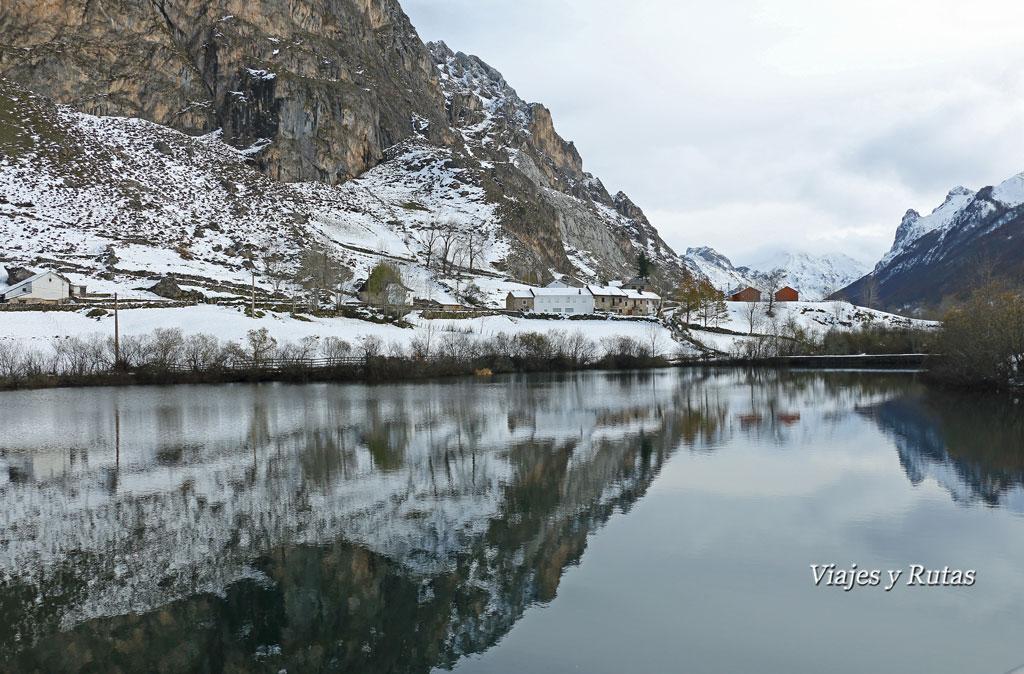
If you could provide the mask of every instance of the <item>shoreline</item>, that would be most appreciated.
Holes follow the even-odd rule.
[[[421,360],[386,357],[373,357],[364,362],[349,362],[336,366],[312,368],[300,366],[198,371],[167,371],[145,370],[83,374],[39,375],[13,385],[0,381],[0,392],[69,388],[199,385],[217,385],[239,383],[380,383],[512,374],[561,373],[599,371],[616,372],[680,368],[772,369],[873,371],[919,373],[928,371],[923,367],[926,354],[862,355],[852,356],[791,356],[756,360],[726,359],[669,360],[663,357],[619,357],[610,362],[604,360],[586,365],[576,365],[559,361],[507,367],[487,362],[454,362],[443,360]]]

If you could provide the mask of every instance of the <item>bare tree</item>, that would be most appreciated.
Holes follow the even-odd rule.
[[[485,250],[486,238],[484,234],[479,229],[474,227],[469,230],[464,237],[464,241],[466,256],[466,260],[468,263],[468,268],[471,272],[475,267],[476,263]]]
[[[460,231],[456,221],[450,219],[443,222],[439,225],[439,239],[438,243],[441,260],[441,271],[442,275],[448,275],[451,264],[450,257],[452,257],[457,248]]]
[[[277,347],[277,340],[269,334],[268,328],[261,328],[258,330],[248,330],[246,338],[247,346],[245,353],[247,357],[253,366],[258,368],[264,365],[267,360],[271,359],[275,352]]]
[[[436,222],[431,222],[428,229],[420,233],[419,240],[426,250],[426,268],[431,268],[432,259],[438,246],[441,232]]]
[[[423,359],[429,359],[432,354],[434,345],[436,328],[432,321],[427,321],[424,329],[415,337],[410,342],[411,351],[414,358]]]
[[[648,354],[652,357],[659,357],[665,351],[665,345],[663,337],[662,328],[659,324],[651,323],[645,327],[645,338]]]
[[[331,336],[324,339],[321,345],[321,351],[324,357],[335,361],[347,358],[351,352],[352,348],[350,343],[340,338]]]
[[[775,295],[783,286],[783,282],[786,272],[780,268],[775,268],[763,276],[763,289],[767,295],[767,307],[766,316],[772,316],[774,311]]]
[[[453,250],[452,255],[452,268],[454,269],[456,285],[455,292],[456,298],[461,300],[461,287],[462,275],[460,268],[465,266],[467,254],[466,249],[459,247]]]
[[[879,286],[877,280],[870,276],[864,283],[861,290],[861,298],[862,306],[869,308],[875,308],[879,300]]]
[[[300,285],[308,291],[314,309],[319,308],[320,295],[325,292],[331,292],[335,294],[336,301],[340,304],[340,284],[351,274],[331,257],[321,245],[315,245],[304,253],[296,278]]]
[[[754,301],[745,302],[743,314],[747,319],[749,328],[748,334],[753,336],[755,328],[759,328],[763,318],[762,303]]]
[[[259,269],[271,282],[275,293],[279,292],[283,283],[286,279],[287,261],[284,247],[280,240],[274,236],[265,240],[257,253],[256,261]]]

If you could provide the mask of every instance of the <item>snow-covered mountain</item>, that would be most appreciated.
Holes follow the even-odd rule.
[[[925,217],[914,210],[908,211],[897,229],[893,245],[869,274],[836,293],[858,303],[899,309],[939,304],[948,297],[961,295],[993,279],[1019,281],[1024,269],[1024,172],[994,186],[986,187],[976,192],[959,186],[950,191],[943,202]]]
[[[748,274],[749,270],[736,268],[728,258],[710,247],[688,247],[682,258],[689,268],[696,273],[705,277],[715,288],[725,291],[740,285],[752,285],[753,283]]]
[[[144,277],[171,273],[210,287],[245,281],[255,264],[258,287],[274,286],[255,262],[268,244],[280,247],[293,270],[302,250],[318,244],[350,270],[349,292],[383,256],[403,266],[415,289],[456,285],[426,267],[431,256],[424,233],[433,225],[452,223],[459,231],[457,266],[482,278],[539,282],[558,272],[596,281],[630,275],[642,250],[666,279],[682,273],[682,264],[640,210],[622,193],[613,195],[587,171],[574,145],[557,135],[548,109],[522,100],[498,72],[478,58],[453,51],[442,43],[423,44],[395,0],[367,3],[268,0],[258,6],[234,0],[214,6],[185,0],[112,6],[63,0],[38,8],[17,4],[0,18],[0,30],[12,41],[0,54],[0,261],[82,274],[90,285],[129,291]]]
[[[706,276],[716,288],[727,290],[741,285],[762,286],[767,275],[778,268],[783,272],[783,285],[788,285],[798,290],[802,299],[813,301],[820,300],[864,274],[870,266],[841,253],[814,255],[803,252],[780,253],[752,264],[738,267],[734,266],[728,258],[709,247],[688,248],[683,257],[689,268]]]

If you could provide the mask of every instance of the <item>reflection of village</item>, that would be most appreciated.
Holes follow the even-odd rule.
[[[883,409],[900,384],[831,376],[696,370],[633,374],[587,374],[388,386],[235,387],[227,397],[212,389],[100,390],[85,403],[69,407],[48,391],[49,424],[12,421],[20,446],[0,445],[0,500],[11,506],[1,515],[0,600],[8,615],[0,635],[0,670],[77,671],[83,661],[111,670],[126,662],[176,670],[281,671],[426,672],[487,648],[507,633],[529,605],[554,599],[564,570],[582,558],[590,533],[643,496],[663,465],[678,450],[715,451],[728,442],[793,440],[806,430],[851,419],[852,410]]]

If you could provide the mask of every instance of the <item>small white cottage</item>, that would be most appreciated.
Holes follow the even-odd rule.
[[[71,296],[72,287],[68,280],[53,272],[42,272],[15,284],[0,292],[0,300],[7,303],[18,304],[58,304],[67,301]]]

